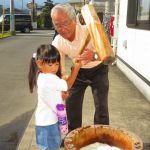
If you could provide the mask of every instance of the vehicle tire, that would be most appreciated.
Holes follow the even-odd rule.
[[[25,33],[30,33],[30,28],[29,27],[25,27],[24,30]]]

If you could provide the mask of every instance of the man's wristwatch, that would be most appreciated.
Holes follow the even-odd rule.
[[[95,52],[94,51],[93,57],[93,61],[98,60],[98,54]]]

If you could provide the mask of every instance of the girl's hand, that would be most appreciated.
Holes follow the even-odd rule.
[[[69,92],[67,91],[62,91],[62,99],[65,100],[69,97]]]
[[[62,75],[62,77],[61,78],[65,80],[67,80],[69,76],[70,75]]]
[[[80,68],[82,65],[83,65],[81,59],[80,61],[80,56],[76,57],[78,58],[74,58],[73,63],[74,61],[74,65],[71,67],[74,68],[75,66]],[[71,68],[71,70],[72,70],[72,69]]]

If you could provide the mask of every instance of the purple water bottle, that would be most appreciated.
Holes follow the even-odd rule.
[[[64,104],[57,104],[56,109],[57,107],[57,111],[58,121],[60,126],[61,134],[64,135],[68,133],[68,123],[67,118],[66,109]]]

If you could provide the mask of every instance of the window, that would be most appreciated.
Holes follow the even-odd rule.
[[[143,29],[150,30],[150,0],[128,0],[128,4],[127,17],[127,26],[131,28]]]
[[[15,20],[19,22],[20,20],[20,22],[25,21],[30,21],[31,19],[32,18],[28,15],[15,15]]]
[[[138,7],[137,16],[137,20],[140,21],[145,21],[143,20],[148,21],[149,19],[149,3],[148,5],[149,1],[150,0],[139,0]]]
[[[5,21],[10,22],[10,15],[6,15],[5,17]]]

